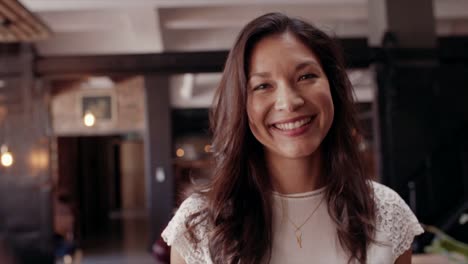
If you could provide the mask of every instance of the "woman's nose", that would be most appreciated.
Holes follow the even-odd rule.
[[[304,105],[304,100],[300,94],[298,93],[293,89],[289,87],[285,87],[277,89],[278,92],[275,104],[275,110],[282,111],[286,111],[284,110],[291,112],[295,111],[303,105]]]

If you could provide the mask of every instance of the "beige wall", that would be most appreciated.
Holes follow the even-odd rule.
[[[144,117],[145,106],[144,93],[144,81],[143,77],[133,77],[117,82],[113,88],[96,88],[90,87],[84,82],[75,82],[61,92],[53,96],[51,104],[52,125],[54,134],[59,136],[68,135],[103,135],[124,133],[131,132],[142,132],[145,126]],[[111,121],[101,122],[97,121],[94,127],[85,127],[82,117],[81,100],[83,96],[99,96],[101,95],[111,95],[113,99],[113,109],[112,113],[113,117]]]
[[[144,156],[143,141],[122,141],[120,150],[121,170],[121,185],[122,205],[122,209],[126,210],[127,209],[133,210],[144,209],[146,208],[145,197],[145,188],[144,165]]]

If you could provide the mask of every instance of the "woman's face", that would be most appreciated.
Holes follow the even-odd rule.
[[[311,156],[319,147],[331,127],[334,115],[334,109],[328,80],[316,55],[306,46],[290,33],[285,33],[278,35],[274,35],[263,38],[254,46],[249,63],[248,82],[247,111],[250,129],[257,140],[264,146],[265,152],[286,158],[297,159]]]

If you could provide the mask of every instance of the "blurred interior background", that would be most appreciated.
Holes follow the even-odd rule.
[[[160,240],[160,233],[171,217],[174,210],[194,184],[208,182],[212,163],[208,113],[228,51],[241,27],[255,17],[268,12],[277,11],[306,19],[337,38],[345,51],[349,75],[355,89],[355,97],[362,126],[360,147],[366,159],[368,172],[395,190],[407,201],[422,223],[435,226],[458,241],[468,243],[468,149],[468,2],[460,0],[287,0],[209,0],[0,0],[0,263],[167,263],[167,249]],[[415,253],[424,253],[425,246],[433,243],[434,235],[426,233],[414,242]]]

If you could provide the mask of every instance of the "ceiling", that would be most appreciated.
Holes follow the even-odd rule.
[[[47,38],[51,33],[47,27],[16,0],[2,0],[0,3],[0,43],[15,42],[28,42],[41,40]]]
[[[37,43],[39,54],[44,56],[59,55],[116,54],[158,53],[168,51],[228,50],[241,27],[248,21],[257,16],[272,11],[280,11],[286,14],[305,18],[327,31],[333,32],[339,37],[366,37],[368,33],[368,9],[367,0],[229,0],[79,0],[19,0],[22,4],[46,23],[54,33],[51,38]],[[468,34],[468,1],[458,0],[434,0],[434,6],[437,23],[437,34],[442,35],[453,35]]]

